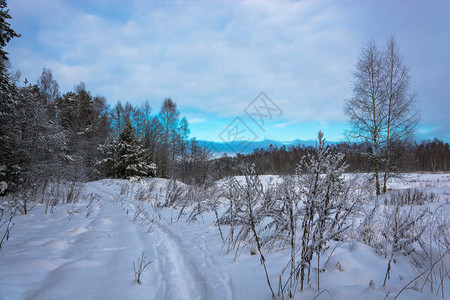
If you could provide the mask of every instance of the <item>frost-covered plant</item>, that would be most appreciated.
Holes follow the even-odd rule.
[[[187,187],[183,202],[178,217],[179,220],[183,216],[185,211],[189,206],[193,206],[193,209],[187,220],[188,222],[195,221],[199,215],[208,210],[206,206],[206,198],[208,197],[208,193],[206,188],[207,187],[193,184]]]
[[[326,148],[324,142],[323,133],[319,130],[318,139],[318,143],[316,147],[316,157],[309,153],[303,157],[297,168],[298,182],[303,199],[303,218],[301,226],[302,233],[300,250],[301,256],[299,263],[300,279],[300,289],[303,290],[305,280],[309,281],[313,254],[316,254],[317,262],[318,287],[320,290],[320,258],[322,251],[326,250],[326,245],[329,240],[338,238],[349,226],[345,225],[347,218],[355,207],[354,202],[358,200],[352,198],[348,193],[349,190],[343,179],[343,173],[347,167],[343,160],[345,155],[338,153],[332,153],[330,148]]]
[[[450,250],[450,241],[448,235],[448,228],[450,227],[450,223],[443,210],[443,206],[440,206],[431,213],[430,214],[430,218],[427,224],[428,229],[426,233],[429,238],[429,245],[421,245],[424,251],[427,255],[429,266],[424,275],[424,280],[421,290],[428,284],[432,293],[435,291],[435,287],[437,286],[436,295],[441,294],[442,298],[445,298],[444,289],[444,284],[446,280],[450,280],[450,276],[445,263],[445,257]],[[429,250],[425,252],[425,246]]]
[[[135,200],[140,201],[152,202],[151,201],[152,199],[156,197],[154,193],[154,192],[156,188],[156,182],[154,181],[150,183],[150,184],[140,188],[136,191],[135,198]]]
[[[415,189],[408,189],[400,191],[390,193],[385,199],[386,204],[394,205],[398,204],[399,205],[423,205],[429,202],[434,202],[437,196],[433,193],[428,193],[423,190]]]
[[[141,279],[142,274],[152,262],[153,261],[147,261],[147,257],[143,254],[145,253],[143,251],[140,258],[138,256],[137,261],[137,263],[133,262],[133,268],[136,281],[138,284],[142,284]]]
[[[396,259],[400,254],[409,255],[415,251],[413,243],[420,241],[427,226],[423,226],[418,227],[417,225],[424,219],[428,212],[427,210],[417,211],[413,208],[403,209],[399,204],[386,208],[384,216],[385,216],[383,235],[385,244],[384,250],[384,254],[388,259],[388,264],[383,285],[384,287],[390,276],[391,266],[392,262],[396,263]]]
[[[232,249],[232,245],[234,240],[234,231],[236,226],[237,226],[236,222],[236,218],[235,216],[236,212],[235,208],[238,197],[238,184],[235,178],[231,177],[226,179],[224,186],[224,190],[223,194],[228,201],[228,206],[226,210],[220,218],[220,224],[230,225],[229,233],[226,240],[228,241],[227,253]]]
[[[269,228],[273,227],[274,233],[271,237],[272,242],[280,241],[281,245],[289,244],[290,250],[290,259],[288,263],[281,273],[278,291],[278,296],[283,297],[286,292],[290,298],[294,297],[297,284],[296,267],[297,245],[297,238],[296,234],[298,221],[303,215],[299,204],[301,199],[299,191],[296,183],[297,179],[292,176],[285,176],[281,184],[278,185],[276,194],[277,204],[269,213],[273,221],[269,223],[265,228]],[[286,270],[290,270],[289,275],[285,282],[282,282],[282,278]]]
[[[165,198],[163,206],[166,207],[175,206],[182,197],[181,197],[183,193],[183,189],[175,179],[170,179],[167,183],[166,187],[166,191]]]
[[[275,297],[271,284],[265,262],[265,258],[263,254],[260,232],[259,228],[267,216],[267,211],[270,210],[271,204],[268,202],[264,192],[264,188],[256,171],[254,164],[245,171],[245,182],[241,184],[235,178],[231,178],[229,182],[229,193],[228,198],[231,199],[230,206],[221,218],[221,222],[229,224],[232,223],[233,228],[239,231],[234,236],[232,231],[228,237],[230,245],[236,252],[236,258],[241,250],[242,245],[253,241],[256,245],[256,248],[259,254],[261,263],[264,269],[268,285],[273,297]],[[264,204],[262,205],[263,200]]]
[[[379,198],[375,197],[372,202],[372,206],[367,208],[363,212],[363,218],[361,223],[358,229],[359,235],[362,242],[375,249],[378,254],[383,254],[384,245],[382,231],[383,226],[381,222],[379,214],[380,204]]]
[[[196,220],[201,215],[206,212],[213,212],[215,216],[216,221],[222,241],[225,241],[222,230],[221,225],[221,221],[219,217],[219,207],[221,203],[220,200],[223,194],[223,190],[215,184],[214,185],[190,186],[186,195],[186,201],[181,210],[179,216],[179,218],[186,206],[186,203],[192,203],[193,207],[192,211],[187,219],[188,222],[192,222]]]
[[[0,238],[1,236],[0,243],[0,250],[2,249],[3,243],[9,239],[10,234],[10,230],[13,225],[12,221],[15,216],[17,215],[17,211],[15,206],[13,202],[8,201],[4,200],[0,205]]]

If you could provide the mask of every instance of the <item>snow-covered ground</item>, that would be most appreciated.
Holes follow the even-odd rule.
[[[56,206],[45,214],[45,205],[37,205],[27,214],[14,217],[9,239],[5,241],[0,252],[0,299],[270,299],[271,295],[258,255],[252,255],[250,248],[245,248],[236,259],[234,252],[227,253],[227,248],[223,243],[213,213],[205,213],[195,222],[186,222],[186,216],[177,219],[181,207],[159,209],[151,204],[163,200],[167,181],[163,179],[148,179],[146,183],[134,184],[124,180],[105,180],[88,183],[84,186],[84,195],[92,195],[79,202]],[[320,278],[322,293],[315,299],[385,299],[386,295],[391,299],[410,281],[419,274],[406,257],[400,257],[393,266],[391,277],[386,286],[382,287],[387,264],[387,259],[368,246],[359,242],[353,241],[332,245],[323,257],[329,259]],[[450,174],[405,174],[402,178],[390,180],[389,188],[393,190],[415,187],[428,190],[436,194],[439,201],[429,205],[434,208],[442,205],[445,219],[449,217]],[[278,276],[289,259],[289,250],[266,253],[267,266],[273,285],[278,286]],[[400,299],[442,299],[441,292],[436,297],[437,285],[432,294],[428,285],[421,290],[418,280],[401,294]],[[142,274],[140,286],[136,281],[132,266],[143,253],[151,263]],[[302,292],[297,292],[296,298],[311,299],[318,294],[313,277],[312,284]],[[139,188],[148,188],[152,186],[154,198],[141,201],[135,199]],[[444,282],[444,295],[450,297],[449,279]],[[267,182],[279,180],[276,176],[264,176],[263,180]],[[450,267],[448,257],[444,265],[448,271]]]

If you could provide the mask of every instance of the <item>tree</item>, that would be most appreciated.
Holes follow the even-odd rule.
[[[0,171],[0,183],[3,187],[2,190],[4,191],[12,179],[10,175],[14,172],[15,166],[12,162],[14,157],[14,152],[17,148],[18,138],[18,115],[17,104],[18,91],[13,81],[7,71],[8,60],[7,53],[4,48],[11,39],[15,37],[21,37],[10,26],[7,20],[11,19],[7,5],[6,0],[0,0]]]
[[[419,121],[419,113],[415,108],[415,99],[414,95],[408,93],[410,77],[408,69],[404,63],[395,40],[392,35],[385,49],[385,69],[386,75],[384,85],[386,92],[387,109],[386,130],[385,163],[383,182],[383,194],[387,189],[387,182],[391,172],[396,165],[392,158],[393,155],[396,150],[395,145],[400,145],[405,140],[409,139],[414,133],[416,126]]]
[[[148,162],[149,158],[145,150],[141,147],[138,139],[136,135],[136,131],[128,120],[120,133],[118,139],[119,147],[118,156],[119,154],[118,172],[119,178],[145,177],[153,173],[155,169],[154,165]]]
[[[102,145],[98,148],[102,153],[102,159],[97,162],[96,165],[107,177],[120,178],[142,177],[153,176],[155,175],[156,167],[152,162],[147,149],[141,146],[141,140],[136,136],[136,131],[130,122],[126,122],[122,130],[117,138],[111,137]]]
[[[26,184],[36,183],[42,180],[54,179],[60,175],[62,170],[61,166],[63,159],[63,149],[66,143],[66,137],[65,133],[60,126],[49,118],[47,107],[39,101],[39,91],[37,86],[26,86],[19,90],[18,104],[19,122],[19,142],[16,151],[16,156],[20,158],[21,174],[21,180]]]
[[[56,101],[57,120],[67,132],[68,136],[68,153],[71,159],[71,165],[74,169],[72,174],[91,179],[96,177],[94,165],[98,158],[98,152],[96,150],[100,144],[104,143],[110,132],[110,125],[108,107],[106,103],[106,99],[102,97],[92,97],[89,91],[87,91],[84,83],[81,83],[75,88],[76,92],[70,92],[66,93]]]
[[[161,110],[158,115],[158,119],[162,126],[162,154],[161,152],[162,160],[162,164],[160,167],[160,176],[165,177],[170,173],[173,173],[173,169],[176,152],[175,146],[178,140],[179,112],[177,108],[176,103],[172,99],[168,98],[164,100],[162,105]]]
[[[383,191],[386,191],[386,183],[392,170],[393,163],[392,156],[394,149],[393,145],[399,145],[401,141],[411,137],[418,122],[418,114],[414,107],[414,96],[408,94],[410,76],[408,70],[404,64],[397,47],[394,38],[391,38],[384,50],[380,50],[374,42],[370,42],[364,47],[358,60],[354,74],[353,90],[354,96],[346,100],[344,108],[345,114],[349,117],[352,128],[347,133],[349,137],[358,140],[368,142],[372,148],[372,152],[367,154],[373,165],[373,170],[375,174],[375,187],[377,196],[381,193],[380,173],[384,170],[383,183]]]
[[[7,21],[7,20],[12,18],[9,14],[9,9],[7,9],[7,5],[6,0],[0,0],[0,56],[1,66],[0,66],[2,73],[5,68],[5,62],[8,61],[7,52],[3,49],[11,39],[15,37],[20,37],[21,35],[17,33],[12,29]]]
[[[146,133],[150,124],[152,117],[151,112],[151,108],[149,103],[147,99],[143,105],[137,108],[135,112],[134,117],[136,128],[137,135],[141,138],[145,138]]]
[[[98,148],[100,152],[100,160],[96,161],[95,167],[100,171],[101,175],[110,178],[119,178],[118,170],[119,160],[119,155],[118,151],[120,150],[118,140],[111,135],[105,142],[105,143],[100,145]]]
[[[41,75],[37,82],[37,86],[39,90],[39,99],[47,109],[49,116],[53,121],[56,117],[56,113],[54,104],[56,100],[60,95],[59,86],[56,80],[53,79],[53,75],[50,69],[43,68],[42,74]]]
[[[383,139],[383,127],[385,123],[386,116],[385,105],[385,98],[383,84],[385,80],[384,63],[383,55],[379,48],[372,42],[369,42],[367,46],[363,48],[354,73],[355,81],[353,84],[353,90],[354,96],[346,101],[344,110],[346,115],[350,118],[352,129],[347,133],[353,138],[361,140],[369,141],[373,147],[373,151],[370,156],[374,163],[376,193],[380,195],[380,182],[379,177],[381,158],[381,150]]]

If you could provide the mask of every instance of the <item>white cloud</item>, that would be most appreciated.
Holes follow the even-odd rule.
[[[189,124],[193,124],[202,123],[206,122],[206,119],[202,118],[198,118],[194,117],[195,118],[189,118]]]
[[[361,47],[371,36],[366,34],[369,26],[358,26],[368,14],[363,5],[347,5],[334,2],[310,1],[255,1],[215,2],[185,1],[170,2],[150,1],[77,2],[67,1],[34,1],[16,0],[9,3],[14,20],[25,36],[12,42],[8,49],[14,64],[31,81],[36,80],[43,67],[51,68],[62,89],[68,91],[81,80],[93,93],[104,95],[112,103],[118,100],[140,103],[149,98],[152,107],[159,107],[163,98],[172,97],[180,107],[201,111],[212,116],[231,117],[240,114],[250,101],[262,91],[266,92],[284,112],[283,116],[288,122],[329,121],[343,122],[345,118],[342,113],[343,100],[351,95],[352,72]],[[94,9],[96,5],[101,8],[107,7],[110,14],[102,13],[104,9]]]
[[[249,101],[263,90],[278,98],[281,103],[286,103],[286,117],[310,118],[296,104],[309,105],[314,101],[322,101],[324,95],[316,92],[317,87],[330,79],[333,72],[342,72],[343,65],[334,56],[325,57],[319,47],[322,40],[339,34],[341,39],[348,39],[343,32],[336,32],[335,28],[326,26],[336,12],[326,7],[316,11],[322,4],[317,5],[309,2],[260,2],[246,1],[229,4],[217,3],[208,5],[180,3],[158,7],[154,3],[138,2],[131,7],[129,18],[122,20],[114,20],[79,10],[72,11],[69,3],[45,2],[43,6],[32,5],[36,15],[49,15],[48,19],[39,25],[34,54],[26,57],[14,56],[18,68],[34,75],[44,67],[52,68],[63,89],[67,90],[83,80],[92,91],[104,95],[113,102],[117,100],[143,101],[148,98],[157,101],[170,96],[181,106],[192,106],[223,116],[239,114]],[[45,49],[50,49],[55,55],[45,56]],[[331,43],[341,42],[335,38]]]

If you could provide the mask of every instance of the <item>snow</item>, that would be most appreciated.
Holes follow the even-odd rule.
[[[72,204],[66,204],[54,207],[53,212],[45,214],[45,206],[39,203],[26,215],[14,217],[9,240],[4,242],[0,255],[0,299],[270,299],[271,295],[258,255],[251,255],[251,247],[245,247],[236,259],[234,252],[227,253],[227,247],[223,245],[213,213],[206,213],[196,222],[187,223],[185,216],[177,220],[179,208],[162,208],[160,219],[151,202],[164,201],[167,180],[155,178],[139,183],[131,183],[125,180],[104,180],[87,183],[84,187],[84,194],[92,193],[99,196],[90,205],[88,199]],[[390,300],[411,280],[418,274],[406,257],[399,257],[391,272],[391,277],[386,286],[382,286],[388,260],[370,247],[355,240],[342,243],[334,242],[323,256],[323,263],[329,259],[320,278],[321,288],[325,290],[317,299],[384,299],[387,293]],[[390,179],[389,188],[393,190],[416,187],[426,189],[438,195],[438,202],[428,205],[433,208],[443,205],[445,219],[449,215],[450,174],[405,174],[399,179]],[[278,276],[289,259],[289,249],[265,253],[267,266],[274,289],[278,286]],[[421,286],[403,291],[400,299],[443,299],[429,291],[429,286],[420,291]],[[132,265],[142,253],[152,262],[142,275],[140,286],[135,279]],[[138,189],[151,186],[156,196],[147,203],[133,199]],[[297,299],[312,299],[319,293],[315,286],[315,276],[313,272],[311,286],[296,294]],[[276,176],[262,176],[263,183],[276,182],[280,179]],[[445,296],[450,295],[448,279],[444,285]],[[448,258],[445,263],[447,270],[450,264]]]

